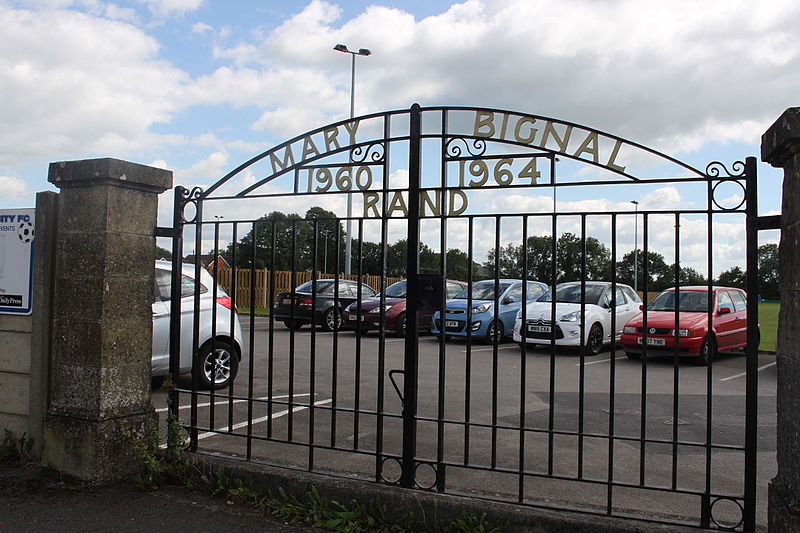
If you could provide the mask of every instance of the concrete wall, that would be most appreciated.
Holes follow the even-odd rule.
[[[44,192],[37,195],[36,205],[34,274],[32,300],[32,314],[28,316],[0,315],[0,438],[9,430],[18,438],[24,434],[34,441],[33,453],[38,456],[41,450],[42,438],[42,423],[47,404],[47,387],[50,351],[50,298],[53,278],[55,231],[57,224],[57,192]]]

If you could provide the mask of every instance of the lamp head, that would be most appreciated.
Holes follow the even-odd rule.
[[[349,52],[349,51],[346,45],[342,44],[338,44],[333,47],[334,50],[342,52]]]
[[[371,53],[369,49],[361,48],[360,50],[359,48],[358,54],[364,56],[369,56]]]

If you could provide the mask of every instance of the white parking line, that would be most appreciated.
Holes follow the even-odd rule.
[[[235,404],[250,401],[247,399],[239,399],[231,401],[223,399],[213,403],[216,405],[226,405],[230,403]],[[203,403],[197,403],[197,408],[211,406],[211,402],[207,402]],[[163,407],[155,410],[156,413],[160,413],[168,411],[168,407]],[[273,399],[282,399],[289,398],[289,395],[281,395],[277,396],[272,396]],[[179,406],[179,410],[189,409],[191,408],[191,404]],[[255,398],[252,400],[269,400],[271,397],[265,396],[263,397]],[[310,396],[310,393],[299,393],[294,395],[295,397],[300,396]]]
[[[483,348],[471,349],[470,352],[475,353],[473,352],[478,352],[493,351],[494,350],[493,346],[488,348]],[[508,346],[504,347],[498,347],[498,350],[504,350],[513,349],[518,351],[522,350],[517,346]],[[468,349],[464,349],[462,353],[467,353]]]
[[[746,372],[742,373],[741,373],[730,376],[719,380],[721,382],[728,381],[742,377],[746,376]],[[776,365],[776,362],[772,362],[762,366],[757,369],[758,372],[770,367]]]
[[[271,416],[266,416],[252,420],[253,425],[272,419],[276,419],[285,416],[290,412],[296,412],[308,409],[310,406],[297,406],[290,410],[286,410],[275,413]],[[197,435],[198,440],[203,439],[224,433],[230,431],[230,429],[227,425],[217,429],[215,432],[208,432]],[[244,421],[233,426],[232,430],[239,429],[248,425],[251,421]],[[332,403],[332,399],[321,400],[313,403],[314,406],[323,405]]]
[[[588,366],[590,365],[602,363],[606,363],[611,361],[611,359],[601,359],[603,360],[598,360],[586,363],[584,363],[584,366]],[[620,356],[622,357],[617,357],[613,359],[615,360],[625,359],[628,357],[626,356]],[[575,366],[579,366],[582,364],[580,363],[576,363]]]

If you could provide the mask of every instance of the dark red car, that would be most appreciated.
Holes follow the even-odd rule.
[[[689,286],[663,291],[647,308],[647,331],[644,335],[644,314],[640,313],[625,324],[621,338],[627,356],[632,359],[640,359],[642,351],[643,339],[646,338],[648,355],[662,354],[674,354],[676,343],[679,355],[695,355],[699,364],[707,365],[717,352],[744,347],[747,342],[747,321],[746,294],[742,289],[725,287],[713,287],[710,293],[707,286]],[[711,328],[708,327],[709,308],[712,319]]]
[[[387,287],[384,294],[384,328],[388,331],[392,331],[404,338],[406,329],[406,280],[402,280]],[[344,328],[355,329],[360,325],[362,330],[379,329],[381,325],[381,295],[377,294],[374,296],[360,301],[360,311],[358,302],[354,302],[344,310]],[[431,322],[436,305],[428,306],[423,305],[418,312],[418,330],[430,330]],[[446,280],[446,298],[452,298],[466,287],[466,283],[459,281]],[[441,295],[424,295],[434,302],[441,299]]]

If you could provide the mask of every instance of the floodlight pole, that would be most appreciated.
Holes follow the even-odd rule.
[[[355,77],[355,59],[356,55],[367,56],[371,54],[369,49],[362,48],[357,51],[350,51],[345,44],[338,44],[332,48],[340,52],[351,54],[351,74],[350,109],[350,118],[354,118],[354,99]],[[347,214],[346,229],[345,274],[351,274],[352,252],[352,229],[351,225],[352,209],[352,194],[348,190],[347,197]]]
[[[635,239],[634,262],[634,291],[638,291],[638,208],[639,202],[634,200],[630,202],[635,205]]]

